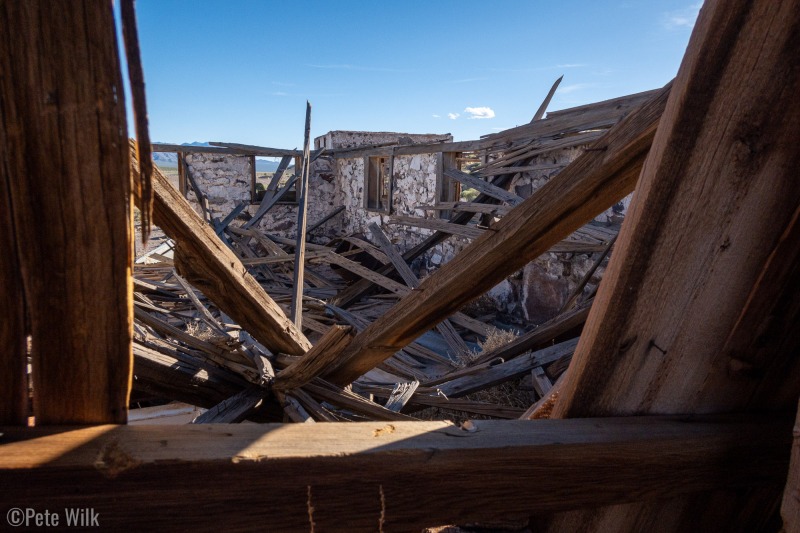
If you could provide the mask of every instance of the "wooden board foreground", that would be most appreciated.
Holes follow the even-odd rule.
[[[547,511],[665,497],[723,487],[782,485],[788,465],[792,419],[755,418],[632,418],[599,420],[475,421],[473,433],[445,422],[380,422],[277,425],[139,426],[102,426],[78,428],[0,428],[0,482],[15,490],[2,491],[0,508],[31,507],[39,510],[86,506],[98,512],[101,527],[127,530],[198,527],[237,530],[309,531],[309,513],[320,531],[378,531],[381,518],[385,531],[410,531],[446,523],[526,517],[533,511]]]

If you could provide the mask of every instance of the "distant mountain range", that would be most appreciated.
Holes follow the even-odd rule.
[[[153,160],[159,167],[176,169],[178,165],[176,153],[162,152],[153,153]],[[278,166],[278,162],[264,159],[256,158],[256,172],[274,172]],[[190,143],[182,143],[181,146],[211,146],[206,142],[192,142]]]

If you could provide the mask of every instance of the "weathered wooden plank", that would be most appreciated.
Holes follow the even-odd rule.
[[[305,260],[307,220],[308,185],[310,158],[309,151],[311,119],[311,104],[307,101],[305,121],[303,156],[299,182],[296,190],[298,204],[296,241],[295,248],[295,261],[293,271],[293,287],[290,311],[290,318],[298,329],[302,329],[302,318]]]
[[[137,143],[137,158],[141,162],[139,180],[133,184],[138,190],[141,201],[141,229],[141,243],[146,244],[149,239],[152,228],[153,194],[152,187],[152,172],[153,162],[150,141],[144,79],[140,50],[134,0],[121,0],[120,5],[120,16],[122,24],[123,39],[126,57],[130,96],[133,110],[133,114]]]
[[[537,367],[532,370],[531,375],[533,387],[539,398],[545,397],[552,389],[553,385],[550,379],[541,367]]]
[[[416,338],[426,329],[446,318],[463,305],[484,292],[565,237],[632,190],[651,142],[669,92],[669,86],[660,91],[655,99],[631,114],[607,133],[595,150],[586,152],[495,225],[492,231],[485,234],[424,281],[416,291],[406,297],[356,337],[344,355],[342,366],[331,373],[329,379],[337,383],[349,383]]]
[[[383,231],[376,223],[369,224],[369,230],[383,252],[391,262],[400,276],[409,288],[413,289],[419,286],[419,280]],[[448,346],[452,351],[452,355],[457,356],[469,353],[469,349],[464,341],[456,331],[449,320],[445,320],[436,326],[437,331],[441,334]]]
[[[211,227],[203,222],[187,202],[171,185],[156,167],[153,178],[155,195],[154,214],[157,225],[176,241],[175,263],[179,273],[200,290],[224,312],[235,320],[257,340],[271,351],[300,355],[310,348],[311,344],[286,316],[282,310],[247,271],[233,252],[219,240]],[[131,172],[138,173],[137,162],[133,161]]]
[[[192,421],[192,424],[203,424],[218,423],[223,424],[238,423],[242,421],[254,411],[268,393],[266,389],[259,387],[251,386],[229,398],[212,407]]]
[[[309,233],[320,227],[328,221],[337,215],[345,210],[345,206],[340,206],[325,215],[319,220],[313,224],[308,227],[307,233]]]
[[[267,194],[265,197],[254,216],[244,224],[242,226],[243,229],[249,229],[259,221],[275,204],[281,200],[284,195],[288,192],[298,179],[298,175],[295,174],[290,177],[282,188],[275,192],[276,193],[267,199]]]
[[[218,426],[102,426],[56,430],[44,428],[2,428],[0,475],[15,491],[4,491],[0,499],[6,509],[22,501],[34,509],[94,508],[102,527],[117,530],[214,528],[229,531],[252,530],[255,524],[277,531],[306,531],[312,519],[319,531],[376,531],[380,522],[386,531],[416,531],[439,524],[525,518],[532,513],[656,498],[664,499],[719,487],[771,486],[783,483],[788,460],[791,421],[776,422],[759,417],[691,418],[637,418],[590,420],[474,421],[471,432],[445,422],[389,422]],[[74,486],[81,490],[53,491],[54,486]],[[211,480],[214,490],[196,490]],[[185,505],[188,493],[193,494],[192,506]]]
[[[560,169],[565,167],[565,164],[540,164],[538,165],[512,167],[514,171],[522,173],[533,172],[548,171]],[[478,174],[483,177],[488,177],[508,173],[509,169],[508,167],[500,167],[498,168],[486,168],[480,171]]]
[[[213,146],[182,145],[163,143],[154,143],[150,146],[153,152],[176,152],[193,153],[213,153],[235,155],[252,155],[266,157],[280,157],[284,156],[297,157],[301,156],[302,152],[298,150],[292,150],[272,148],[268,148],[237,144],[215,143],[208,143]]]
[[[3,328],[13,328],[21,338],[3,334],[2,367],[10,372],[3,380],[1,418],[20,421],[22,387],[28,388],[21,380],[26,335],[30,333],[36,424],[123,423],[126,419],[132,362],[131,345],[131,282],[128,275],[133,253],[129,224],[131,210],[125,111],[114,19],[110,2],[75,1],[55,9],[49,2],[5,2],[0,7],[0,123],[2,143],[0,150],[0,206],[3,210],[2,262],[3,284],[19,283],[1,298],[20,297],[12,306],[3,305]],[[19,322],[24,305],[28,326]]]
[[[287,156],[296,157],[302,157],[303,152],[295,149],[286,149],[274,148],[236,143],[216,142],[211,142],[207,143],[211,145],[224,148],[230,148],[235,150],[239,150],[250,155],[265,157],[283,157]]]
[[[472,239],[478,239],[485,231],[475,227],[451,223],[445,220],[437,219],[430,219],[399,215],[393,215],[389,217],[388,224],[405,225],[439,231]]]
[[[499,187],[495,186],[481,178],[463,172],[455,168],[444,169],[444,175],[447,177],[457,181],[467,187],[475,189],[486,195],[507,203],[513,206],[517,205],[524,200],[517,195]]]
[[[538,108],[531,121],[531,123],[542,119],[550,102],[558,87],[560,83],[563,79],[563,74],[555,81],[539,108]]]
[[[510,140],[517,142],[522,139],[542,138],[560,134],[570,131],[583,131],[592,127],[599,127],[601,123],[608,127],[619,121],[624,116],[650,100],[657,94],[658,89],[644,92],[549,113],[546,119],[480,137],[486,147],[501,144]]]
[[[563,313],[544,323],[532,330],[518,337],[507,344],[481,354],[475,361],[475,365],[500,358],[507,361],[521,354],[531,350],[536,350],[552,344],[554,340],[558,339],[567,333],[577,337],[588,316],[593,301],[587,301],[574,309]]]
[[[353,328],[349,326],[333,325],[325,334],[301,359],[287,367],[278,374],[273,385],[276,390],[289,390],[302,386],[324,372],[329,364],[336,360],[351,340],[353,335]]]
[[[570,357],[578,343],[576,338],[526,355],[514,358],[510,361],[488,367],[479,373],[461,377],[437,385],[436,388],[447,396],[457,397],[489,387],[520,376],[530,371],[534,368],[548,364],[563,358]]]
[[[391,421],[412,421],[417,419],[410,416],[392,411],[359,395],[353,393],[348,390],[342,389],[317,378],[314,382],[308,383],[303,387],[304,390],[322,400],[345,409],[367,416],[374,420]]]
[[[394,387],[385,405],[386,408],[392,411],[399,412],[411,398],[418,387],[420,383],[416,381],[397,383]]]
[[[798,299],[798,282],[790,276],[796,268],[797,245],[782,239],[800,207],[800,184],[793,169],[800,165],[795,139],[800,138],[800,102],[793,95],[800,92],[800,57],[785,49],[800,29],[800,2],[781,3],[757,2],[707,3],[683,63],[641,180],[583,335],[557,410],[563,417],[652,412],[726,411],[750,407],[793,408],[800,391],[800,363],[795,356],[797,313],[775,319],[769,345],[753,354],[749,349],[767,341],[754,323],[774,314],[761,308],[740,323],[744,308],[766,290],[774,304],[775,297],[787,303]],[[764,279],[762,273],[772,260],[783,266],[783,274]],[[729,345],[728,338],[736,332],[735,344]]]
[[[796,54],[800,26],[800,1],[707,1],[701,11],[630,210],[555,408],[554,416],[591,416],[627,413],[711,412],[745,410],[795,409],[800,389],[800,362],[797,357],[799,327],[796,240],[792,254],[783,242],[800,203],[800,186],[795,170],[800,163],[796,139],[800,138],[800,55]],[[780,499],[780,491],[741,493],[731,491],[708,495],[700,509],[696,498],[671,501],[669,512],[675,531],[690,528],[753,531],[767,527]],[[549,530],[558,530],[568,522],[578,531],[584,527],[631,529],[637,524],[664,516],[662,506],[633,505],[553,518]]]
[[[422,210],[454,211],[489,214],[497,216],[501,216],[506,214],[511,210],[510,206],[486,204],[480,204],[472,202],[442,202],[431,206],[427,205],[423,205],[415,206],[415,209]]]
[[[13,167],[10,161],[15,151],[13,141],[7,136],[8,128],[5,121],[0,129],[0,314],[3,318],[0,322],[0,389],[0,424],[9,425],[27,425],[29,412],[27,365],[27,346],[26,307],[17,238],[14,227],[10,181],[15,178],[9,170]],[[7,27],[3,12],[0,11],[0,29]],[[4,88],[0,79],[0,87]]]

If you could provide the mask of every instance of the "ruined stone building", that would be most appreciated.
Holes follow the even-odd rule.
[[[308,237],[321,245],[349,235],[369,240],[368,224],[377,223],[404,253],[436,230],[415,224],[410,219],[447,219],[451,211],[431,208],[449,202],[468,201],[461,191],[468,188],[444,175],[450,167],[465,171],[469,165],[487,161],[476,150],[444,151],[440,148],[458,147],[449,134],[415,134],[379,132],[333,131],[314,139],[314,147],[323,152],[311,165],[308,193],[308,214],[311,224],[342,206],[344,211],[330,219]],[[545,254],[487,293],[481,304],[498,310],[513,322],[537,324],[555,316],[593,265],[595,252],[617,232],[631,196],[599,215],[582,237],[598,245],[587,252],[566,252]],[[184,154],[185,174],[195,181],[206,197],[212,216],[222,219],[244,201],[248,204],[244,210],[251,215],[257,211],[259,203],[254,166],[255,156],[203,152],[198,149]],[[512,178],[509,190],[522,199],[527,198],[583,152],[590,136],[576,145],[544,151]],[[283,237],[294,237],[297,216],[297,198],[293,188],[257,223],[261,229]],[[413,265],[422,276],[450,260],[470,242],[470,236],[454,235],[423,254]],[[190,192],[189,179],[181,179],[181,190],[200,213],[197,197]],[[583,289],[588,295],[593,291],[603,272],[602,265]],[[298,159],[286,174],[290,175],[300,166]],[[494,153],[492,160],[503,155]]]

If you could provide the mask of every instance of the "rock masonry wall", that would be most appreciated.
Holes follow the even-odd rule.
[[[214,217],[223,218],[235,208],[242,200],[250,202],[252,194],[251,187],[251,158],[247,156],[238,156],[222,154],[196,153],[187,153],[185,157],[186,171],[191,174],[203,194],[207,197],[209,209]],[[187,196],[190,203],[202,217],[202,210],[194,193],[189,189]]]
[[[389,223],[389,214],[364,207],[364,157],[334,159],[322,156],[313,163],[309,174],[308,225],[312,224],[341,205],[346,209],[308,236],[311,241],[321,243],[346,235],[355,234],[370,240],[368,226],[373,222],[379,224],[402,253],[413,247],[432,234],[432,230]],[[539,324],[555,316],[594,262],[596,254],[546,253],[496,286],[473,305],[499,311],[510,321]],[[207,196],[214,216],[224,218],[240,201],[251,199],[250,158],[215,154],[186,154],[187,167]],[[416,206],[436,204],[438,153],[394,156],[392,169],[393,183],[392,214],[429,218],[438,217],[438,212],[418,210]],[[569,148],[540,155],[531,165],[559,165],[559,168],[524,173],[512,182],[510,190],[524,198],[529,197],[583,152],[581,148]],[[411,136],[395,133],[345,132],[335,131],[315,139],[315,146],[336,149],[396,142],[403,136],[415,143],[452,140],[450,136],[435,135]],[[424,277],[462,251],[472,241],[453,235],[416,260],[412,266]],[[263,231],[286,237],[295,236],[297,205],[278,204],[258,224]],[[594,219],[599,224],[617,224],[622,221],[630,201],[629,197]],[[583,291],[588,294],[595,289],[605,269],[601,265]],[[247,208],[252,215],[258,208],[254,203]],[[200,211],[191,192],[189,198]]]

